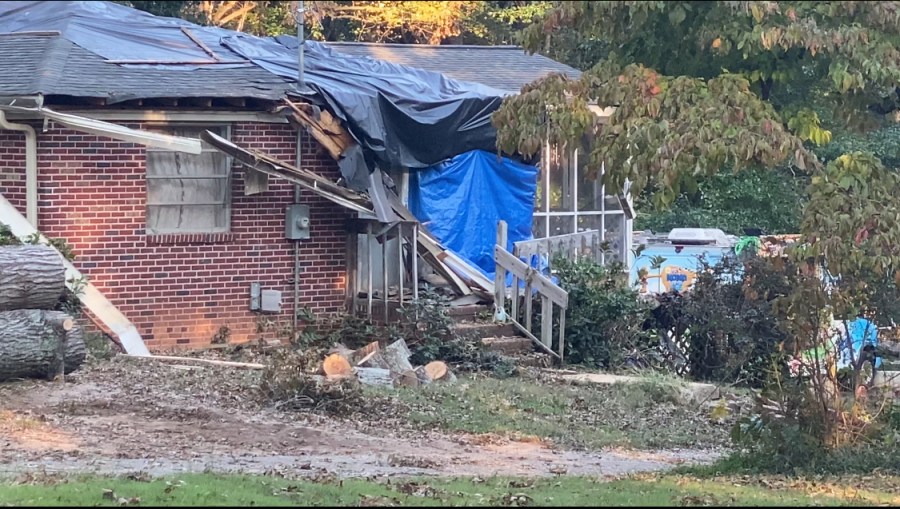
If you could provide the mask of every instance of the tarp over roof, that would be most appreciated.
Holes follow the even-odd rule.
[[[496,132],[490,123],[490,116],[508,92],[472,82],[452,80],[440,73],[374,59],[345,55],[312,41],[305,44],[305,89],[298,87],[297,39],[293,37],[261,38],[219,28],[200,26],[181,19],[161,17],[111,2],[12,2],[0,2],[0,34],[57,31],[60,37],[51,46],[75,46],[41,61],[50,68],[35,69],[35,73],[0,71],[0,89],[10,90],[9,79],[28,77],[31,93],[113,98],[141,98],[141,87],[146,97],[195,97],[188,85],[171,89],[171,82],[156,75],[183,76],[206,82],[203,78],[224,73],[247,74],[250,82],[241,89],[251,97],[271,98],[288,94],[303,95],[326,106],[346,123],[348,130],[361,146],[359,152],[346,155],[340,167],[351,188],[365,189],[368,173],[375,168],[424,168],[473,149],[494,150]],[[69,83],[70,94],[61,93],[59,85],[71,76],[86,82],[105,81],[108,91]],[[92,65],[69,67],[71,55],[83,54],[83,50],[97,57]],[[233,79],[224,82],[222,97],[236,97],[226,90]],[[131,75],[147,77],[140,84],[128,80]],[[104,80],[105,75],[119,73],[118,80]],[[200,87],[208,97],[210,87]],[[115,89],[120,86],[128,87],[127,91]]]

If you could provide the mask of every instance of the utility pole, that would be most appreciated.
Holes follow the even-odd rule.
[[[305,9],[303,0],[298,0],[297,5],[296,17],[297,23],[298,53],[298,85],[301,90],[305,88],[304,69],[304,17]]]

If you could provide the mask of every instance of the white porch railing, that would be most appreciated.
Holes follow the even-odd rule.
[[[498,225],[497,243],[494,250],[494,259],[496,264],[495,285],[495,306],[497,311],[495,318],[500,321],[509,320],[527,337],[539,345],[544,350],[558,358],[561,364],[564,360],[565,338],[565,316],[568,303],[568,294],[548,278],[507,250],[507,224],[501,220]],[[537,292],[541,299],[541,338],[537,338],[532,332],[533,292]],[[552,342],[552,327],[554,306],[559,307],[559,324],[558,353],[554,352]],[[519,292],[520,282],[524,282],[524,326],[519,320]],[[512,274],[511,308],[507,313],[506,304],[507,298],[506,277],[507,271]]]

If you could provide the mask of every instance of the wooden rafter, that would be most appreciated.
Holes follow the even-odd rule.
[[[346,150],[357,143],[341,124],[339,120],[326,110],[322,110],[310,104],[304,103],[295,103],[286,99],[285,104],[292,114],[287,118],[295,124],[305,127],[312,136],[326,149],[333,159],[338,160]]]

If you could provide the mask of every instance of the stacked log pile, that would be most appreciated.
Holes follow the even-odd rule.
[[[86,351],[82,330],[71,316],[62,311],[55,310],[66,292],[64,266],[59,253],[51,247],[35,245],[0,246],[0,381],[24,378],[41,378],[52,379],[75,370],[84,362]]]
[[[332,379],[355,376],[362,384],[395,387],[416,387],[436,382],[451,383],[456,381],[456,377],[443,361],[434,361],[423,366],[414,367],[410,362],[411,353],[404,340],[400,339],[382,348],[377,341],[356,350],[351,350],[341,345],[334,347],[324,359],[320,368],[320,374]]]

